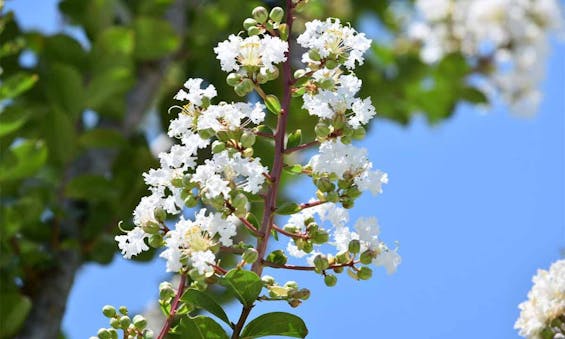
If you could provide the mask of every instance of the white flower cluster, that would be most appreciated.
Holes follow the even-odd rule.
[[[417,0],[416,5],[422,20],[413,21],[408,29],[409,36],[423,43],[421,53],[422,60],[432,64],[448,53],[459,51],[479,64],[484,60],[494,63],[496,72],[489,77],[490,86],[494,86],[517,113],[527,115],[534,114],[540,99],[539,84],[544,74],[544,62],[548,51],[547,32],[563,28],[563,19],[558,0]]]
[[[153,169],[144,174],[145,181],[151,191],[151,195],[143,197],[133,213],[133,221],[136,227],[124,235],[115,236],[124,257],[129,258],[149,249],[146,242],[151,236],[161,230],[167,213],[171,215],[179,214],[187,204],[187,198],[193,206],[197,199],[213,199],[219,197],[227,201],[236,188],[251,193],[257,193],[264,183],[267,168],[261,165],[259,158],[243,157],[241,153],[226,149],[215,154],[198,167],[196,161],[197,150],[211,145],[208,136],[211,132],[235,132],[242,131],[250,124],[260,124],[264,119],[265,115],[262,104],[239,103],[211,105],[210,101],[217,93],[213,85],[202,88],[202,79],[189,79],[181,90],[176,94],[175,99],[189,102],[180,108],[179,117],[171,121],[168,136],[179,139],[181,143],[172,146],[169,152],[159,154],[161,168]],[[167,261],[167,269],[174,271],[182,267],[181,257],[185,260],[184,264],[197,269],[201,274],[208,273],[215,257],[210,250],[217,237],[222,245],[231,245],[231,237],[235,235],[237,218],[231,215],[226,217],[219,213],[215,213],[205,216],[205,210],[201,210],[194,222],[181,219],[174,230],[167,232],[164,239],[167,249],[162,255]],[[190,242],[195,239],[200,239],[202,244],[207,243],[205,247],[198,247]]]
[[[370,251],[374,252],[374,257],[371,262],[377,266],[384,266],[389,274],[395,273],[397,266],[401,263],[401,258],[397,252],[397,249],[391,249],[383,242],[379,238],[380,229],[376,218],[372,217],[366,218],[359,218],[356,222],[354,227],[356,231],[351,231],[347,224],[350,218],[347,210],[333,203],[325,203],[325,204],[309,208],[291,216],[288,221],[286,227],[298,228],[305,232],[307,224],[317,219],[320,222],[317,224],[318,230],[324,230],[330,234],[330,244],[336,248],[336,252],[325,254],[330,260],[341,252],[347,252],[351,241],[357,239],[360,243],[360,252]],[[322,254],[321,249],[322,245],[315,245],[314,250],[308,253],[298,248],[294,240],[291,240],[288,244],[287,249],[288,253],[293,256],[299,258],[308,256],[307,260],[311,263],[317,255]],[[329,226],[326,228],[322,227],[325,223]]]
[[[565,338],[565,327],[555,329],[556,335],[552,330],[551,322],[560,317],[561,325],[565,320],[565,259],[561,259],[553,263],[548,271],[544,270],[539,270],[532,280],[534,284],[528,295],[528,300],[518,305],[521,311],[520,316],[515,324],[515,328],[519,330],[519,334],[524,337],[531,339],[536,339],[547,338],[541,333],[545,330],[552,334],[551,338]]]

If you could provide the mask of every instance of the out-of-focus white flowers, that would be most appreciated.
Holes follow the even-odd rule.
[[[422,60],[432,64],[447,54],[460,51],[478,66],[486,60],[494,66],[494,71],[489,72],[487,87],[493,87],[515,112],[522,115],[531,115],[535,113],[541,97],[538,87],[544,75],[548,46],[548,32],[561,30],[563,26],[562,10],[557,0],[417,0],[416,4],[420,17],[413,21],[408,28],[408,35],[422,43],[421,56]]]
[[[531,339],[554,338],[565,338],[565,259],[561,259],[553,263],[548,271],[540,269],[533,278],[533,286],[528,295],[528,300],[518,305],[521,311],[519,319],[516,322],[514,327],[518,330],[521,336]]]

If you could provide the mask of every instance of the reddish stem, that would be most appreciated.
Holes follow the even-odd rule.
[[[274,224],[272,226],[273,229],[277,231],[277,232],[292,238],[297,238],[308,239],[309,237],[309,235],[308,234],[298,233],[294,233],[288,232]]]
[[[256,229],[248,220],[242,217],[239,217],[239,219],[247,229],[251,231],[252,233],[253,234],[258,237],[263,237],[263,234]]]
[[[301,204],[298,206],[302,209],[306,209],[312,207],[313,207],[326,203],[326,201],[321,201],[317,200],[319,201],[310,202]]]
[[[177,311],[178,306],[181,297],[184,292],[186,281],[186,274],[182,273],[181,276],[177,292],[173,301],[171,305],[171,309],[164,325],[157,339],[163,339],[167,335],[170,328],[173,320]]]
[[[306,149],[319,144],[319,142],[315,140],[316,141],[313,141],[306,143],[300,145],[289,149],[287,149],[283,152],[286,154],[289,154],[295,152],[305,149]]]
[[[281,269],[297,270],[302,271],[314,271],[316,268],[313,266],[306,266],[288,265],[284,264],[284,265],[274,263],[269,261],[263,260],[262,259],[262,264],[269,267]],[[350,261],[350,262],[342,264],[337,264],[331,265],[326,269],[329,270],[334,268],[349,267],[354,267],[354,266],[356,262],[354,261]]]

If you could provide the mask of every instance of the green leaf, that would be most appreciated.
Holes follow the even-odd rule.
[[[486,95],[478,89],[473,87],[466,87],[462,89],[461,96],[462,99],[468,102],[476,104],[484,104],[488,103],[488,99]]]
[[[293,202],[287,202],[285,203],[284,203],[276,209],[275,213],[282,215],[290,215],[296,213],[300,211],[300,206],[297,204]]]
[[[135,56],[139,59],[146,60],[157,59],[167,55],[177,50],[180,45],[180,39],[173,29],[169,22],[162,20],[149,17],[141,17],[136,19],[134,23],[135,39]]]
[[[273,312],[259,316],[248,323],[243,330],[241,336],[242,339],[249,339],[268,336],[285,336],[297,338],[304,338],[308,335],[308,330],[303,320],[299,316],[284,312]]]
[[[50,154],[50,161],[59,164],[63,164],[69,160],[74,156],[76,148],[76,134],[73,122],[70,116],[62,111],[56,108],[49,111],[43,124],[43,133],[45,137]]]
[[[283,250],[278,249],[270,253],[269,254],[266,258],[267,261],[280,265],[285,265],[287,262],[287,257]]]
[[[85,70],[88,66],[88,58],[86,52],[78,41],[66,34],[58,34],[44,38],[44,47],[40,54],[51,62],[56,62],[71,65],[80,70]]]
[[[264,101],[267,108],[270,112],[276,115],[280,114],[281,110],[281,105],[278,98],[274,95],[270,94],[271,95],[267,95]]]
[[[31,176],[41,168],[45,163],[47,159],[47,149],[43,141],[31,140],[26,140],[13,147],[3,154],[0,166],[0,181],[11,180],[15,180]]]
[[[28,90],[37,82],[38,78],[37,74],[28,74],[23,72],[19,72],[4,80],[0,85],[0,101],[14,98],[24,92]]]
[[[188,289],[183,295],[181,299],[184,303],[191,304],[195,305],[195,306],[206,310],[217,317],[221,320],[230,326],[230,322],[228,317],[221,306],[211,297],[207,294],[198,290],[194,289]]]
[[[81,113],[85,106],[85,101],[86,95],[83,84],[82,77],[78,70],[74,67],[67,64],[57,63],[52,65],[45,74],[46,81],[42,82],[47,96],[52,105],[66,113],[67,115],[75,117]]]
[[[226,274],[220,281],[220,284],[225,287],[234,294],[235,297],[245,306],[252,306],[261,292],[263,285],[262,281],[255,272],[239,269],[233,269]]]
[[[227,335],[221,326],[211,318],[203,316],[198,316],[193,318],[187,317],[181,319],[177,334],[184,339],[228,339]]]
[[[109,180],[103,176],[86,174],[80,176],[74,177],[67,185],[65,189],[65,194],[71,198],[96,201],[111,200],[116,198],[116,189],[114,184]]]
[[[100,128],[96,128],[88,131],[81,135],[79,139],[79,143],[82,147],[91,148],[118,148],[124,146],[127,142],[123,135],[117,130]]]
[[[300,129],[298,129],[296,130],[288,136],[286,149],[289,149],[294,148],[298,146],[302,143],[302,133]]]
[[[284,170],[289,173],[294,175],[302,173],[302,169],[303,171],[302,165],[298,164],[295,164],[291,166],[284,167]]]
[[[0,310],[2,310],[2,315],[0,318],[0,327],[2,330],[2,337],[5,338],[11,337],[15,335],[23,324],[31,308],[32,304],[29,298],[18,294],[16,292],[8,293],[4,292],[0,294]]]
[[[5,108],[3,112],[0,112],[0,137],[16,131],[28,120],[30,116],[29,111],[25,111],[19,107],[15,109],[15,106],[10,106]]]

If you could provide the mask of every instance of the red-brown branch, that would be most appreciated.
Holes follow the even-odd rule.
[[[283,152],[286,154],[291,154],[291,153],[306,149],[319,144],[319,142],[315,140],[315,141],[308,142],[292,148],[287,149]]]
[[[313,266],[308,266],[288,265],[284,264],[284,265],[279,264],[264,260],[262,260],[262,265],[267,266],[272,268],[283,269],[295,270],[302,271],[314,271],[317,269]],[[358,262],[354,261],[350,261],[350,262],[342,264],[337,264],[331,265],[325,270],[335,269],[333,268],[350,267],[354,267],[354,265]]]
[[[171,326],[173,320],[177,311],[178,306],[181,297],[184,292],[185,287],[186,283],[186,275],[184,272],[181,276],[177,292],[171,305],[171,308],[169,312],[169,315],[166,320],[164,325],[159,334],[158,339],[162,339],[166,337]]]
[[[308,239],[309,237],[309,235],[308,234],[298,233],[294,233],[288,232],[274,224],[271,227],[279,233],[287,236],[293,238],[297,238]]]

